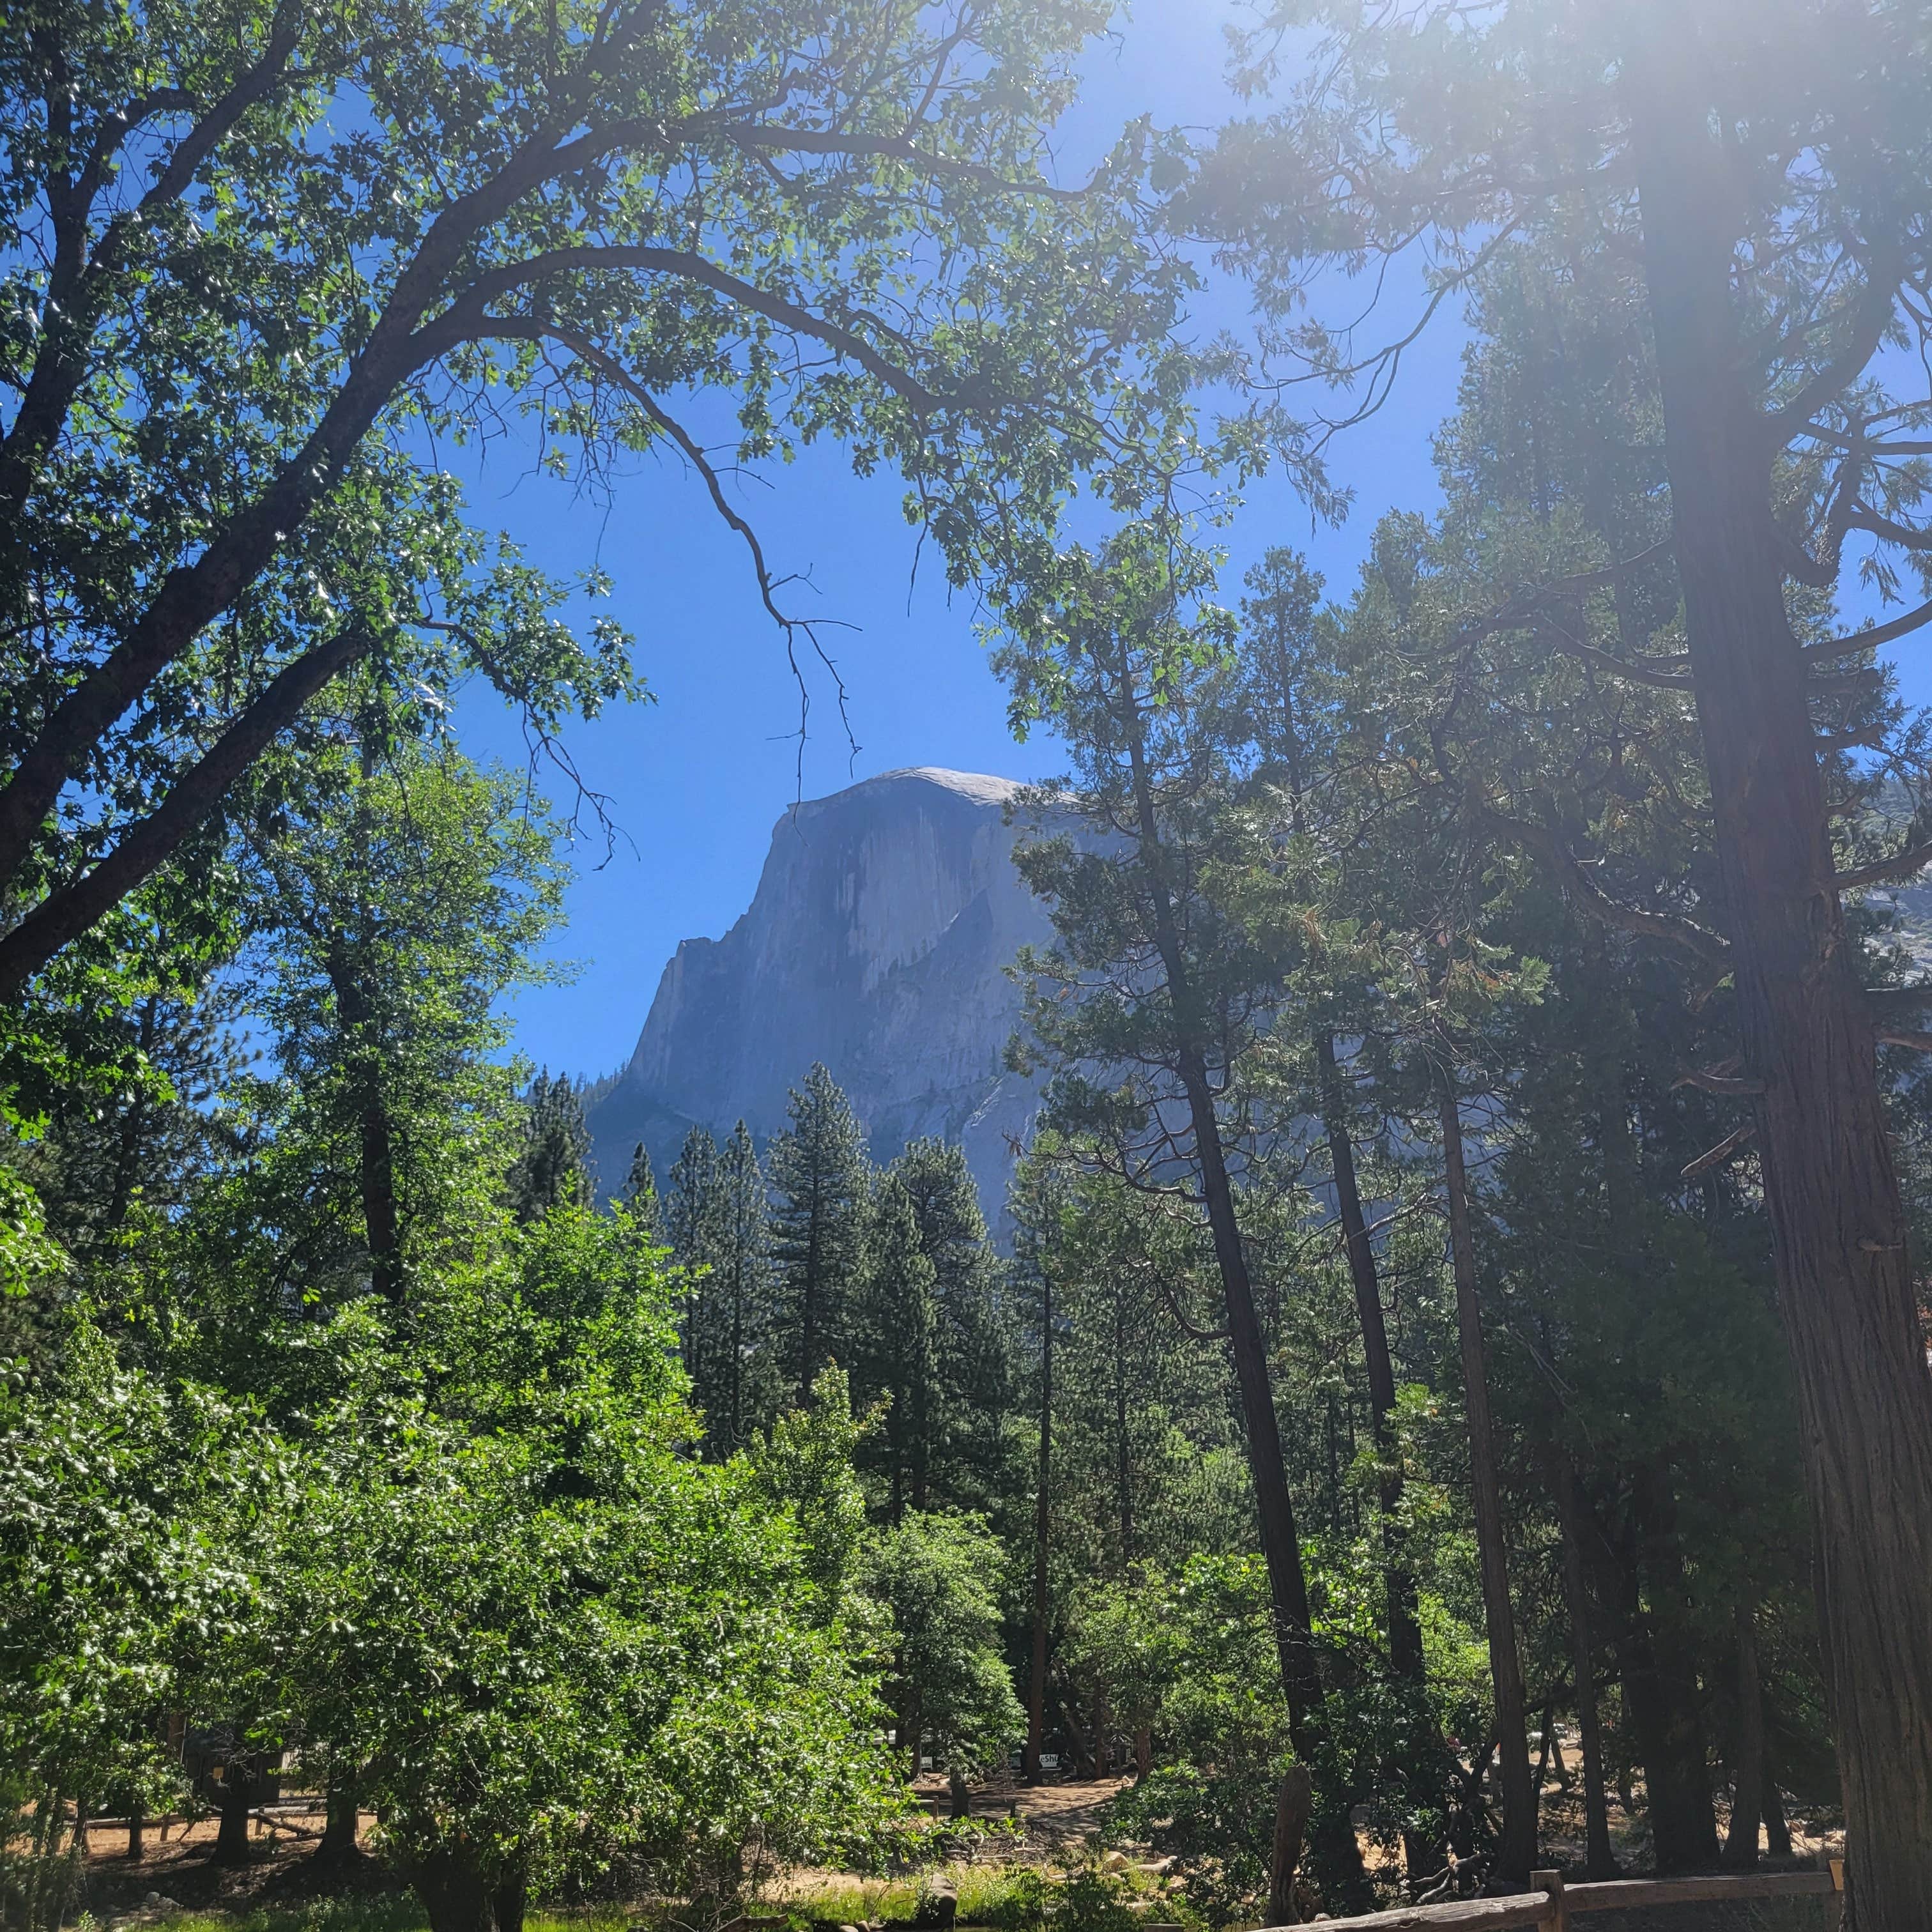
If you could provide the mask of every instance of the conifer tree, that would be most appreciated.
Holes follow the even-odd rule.
[[[885,1398],[890,1405],[868,1459],[884,1480],[887,1520],[897,1524],[908,1508],[923,1511],[928,1504],[935,1445],[940,1427],[940,1318],[937,1272],[922,1242],[911,1197],[898,1174],[888,1170],[872,1191],[863,1281],[852,1311],[850,1331],[862,1402]]]
[[[809,1388],[820,1369],[848,1350],[850,1307],[863,1271],[868,1180],[862,1132],[845,1096],[823,1065],[815,1064],[788,1101],[790,1127],[772,1143],[770,1156],[772,1191],[771,1253],[778,1282],[778,1346],[781,1365],[795,1391]]]
[[[706,1450],[722,1459],[747,1444],[754,1431],[770,1424],[778,1406],[778,1390],[771,1346],[772,1312],[766,1190],[752,1137],[741,1120],[722,1150],[703,1127],[692,1128],[672,1172],[664,1217],[668,1240],[688,1279],[682,1343],[694,1405],[705,1418]]]
[[[581,1099],[574,1084],[567,1075],[550,1076],[546,1068],[536,1075],[525,1098],[521,1148],[509,1174],[508,1184],[512,1210],[519,1222],[528,1225],[558,1207],[587,1208],[595,1193],[591,1172],[591,1143]]]
[[[1000,1270],[971,1172],[958,1144],[926,1137],[910,1143],[890,1170],[908,1197],[922,1248],[933,1269],[937,1311],[937,1400],[928,1480],[938,1500],[954,1507],[984,1508],[992,1502],[1006,1479],[1000,1424],[1010,1400],[1011,1361],[999,1304]]]
[[[639,1231],[654,1242],[663,1238],[662,1208],[658,1192],[652,1165],[646,1144],[640,1141],[634,1147],[621,1197],[632,1211]]]

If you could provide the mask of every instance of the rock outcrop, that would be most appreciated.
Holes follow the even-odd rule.
[[[1018,787],[998,778],[922,767],[884,774],[781,817],[752,906],[721,940],[687,939],[665,969],[635,1052],[622,1076],[593,1105],[589,1118],[604,1186],[619,1185],[637,1142],[648,1148],[662,1186],[689,1126],[701,1123],[722,1137],[741,1117],[761,1142],[786,1126],[786,1097],[814,1060],[824,1062],[849,1096],[881,1162],[915,1136],[935,1135],[963,1144],[992,1220],[998,1218],[1010,1162],[1010,1142],[1025,1136],[1037,1102],[1033,1085],[1004,1070],[1001,1054],[1019,1018],[1019,991],[1004,971],[1022,945],[1051,937],[1045,911],[1017,875],[1004,807]]]

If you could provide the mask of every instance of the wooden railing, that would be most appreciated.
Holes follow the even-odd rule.
[[[1840,1868],[1834,1862],[1832,1869],[1686,1878],[1591,1882],[1566,1886],[1562,1873],[1542,1870],[1531,1874],[1532,1891],[1526,1893],[1408,1906],[1344,1920],[1324,1922],[1331,1932],[1504,1932],[1506,1928],[1545,1928],[1545,1932],[1568,1932],[1572,1921],[1591,1913],[1683,1904],[1717,1903],[1831,1894],[1839,1889]]]

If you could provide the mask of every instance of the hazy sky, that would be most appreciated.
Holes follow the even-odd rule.
[[[616,613],[636,636],[638,664],[656,700],[572,731],[569,746],[587,782],[605,794],[630,841],[600,870],[601,847],[586,847],[556,952],[581,966],[574,985],[526,992],[514,1007],[518,1047],[536,1063],[581,1074],[608,1071],[628,1058],[665,963],[682,937],[720,934],[748,904],[776,821],[794,796],[797,699],[778,633],[758,606],[740,542],[719,524],[696,480],[671,461],[644,464],[602,506],[530,472],[528,451],[500,444],[478,464],[475,452],[443,453],[470,484],[472,513],[484,528],[507,530],[544,567],[566,574],[599,560],[617,580]],[[818,796],[880,771],[922,764],[1034,778],[1057,769],[1051,745],[1014,743],[966,600],[950,601],[931,559],[914,584],[914,534],[904,522],[895,479],[854,480],[836,449],[821,448],[741,494],[776,572],[809,574],[812,590],[791,593],[813,611],[860,627],[834,634],[860,751],[854,760],[828,702],[818,704],[804,754],[804,796]],[[1445,328],[1406,363],[1396,404],[1344,440],[1334,458],[1338,479],[1355,486],[1358,505],[1341,530],[1311,531],[1307,513],[1283,488],[1259,490],[1234,537],[1228,596],[1238,595],[1239,572],[1270,542],[1302,544],[1337,592],[1346,590],[1378,514],[1392,504],[1426,508],[1434,500],[1428,436],[1454,391],[1458,341]],[[1089,89],[1061,148],[1063,178],[1074,178],[1126,118],[1147,111],[1165,124],[1210,127],[1234,110],[1222,82],[1223,0],[1141,0],[1123,39],[1094,56]],[[523,760],[520,732],[492,698],[472,699],[462,712],[463,740],[473,754]]]

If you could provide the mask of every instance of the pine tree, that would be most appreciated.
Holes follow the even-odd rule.
[[[680,1336],[684,1365],[700,1412],[705,1408],[705,1392],[716,1386],[710,1352],[718,1329],[712,1304],[717,1290],[712,1270],[716,1249],[716,1210],[718,1188],[718,1152],[711,1132],[700,1126],[691,1128],[670,1171],[664,1216],[665,1238],[686,1282]]]
[[[1012,1364],[1000,1305],[1000,1272],[970,1169],[959,1146],[928,1137],[910,1143],[890,1170],[908,1196],[922,1248],[933,1268],[938,1318],[936,1370],[939,1410],[934,1429],[929,1480],[938,1502],[956,1507],[986,1508],[1006,1485],[1001,1424],[1011,1400]]]
[[[556,1207],[589,1207],[595,1195],[591,1173],[590,1140],[580,1099],[574,1084],[566,1074],[551,1077],[546,1069],[536,1075],[526,1096],[522,1149],[508,1177],[512,1209],[520,1223],[534,1222]]]
[[[654,1242],[663,1239],[662,1210],[648,1150],[641,1141],[634,1148],[621,1197],[631,1211],[639,1232]]]
[[[694,1405],[705,1418],[706,1452],[722,1459],[746,1445],[754,1430],[769,1425],[779,1406],[780,1390],[771,1348],[772,1303],[766,1188],[752,1136],[741,1120],[722,1150],[704,1128],[692,1128],[672,1172],[665,1216],[669,1242],[689,1282],[682,1330],[684,1358]]]
[[[849,1312],[862,1274],[868,1182],[862,1132],[846,1097],[823,1064],[813,1065],[802,1089],[793,1089],[788,1106],[792,1126],[774,1142],[770,1150],[770,1180],[776,1198],[771,1216],[771,1252],[779,1281],[779,1360],[794,1390],[808,1389],[820,1369],[849,1348]]]
[[[884,1480],[887,1520],[897,1524],[908,1508],[923,1510],[928,1505],[941,1403],[939,1376],[940,1322],[936,1270],[925,1249],[910,1194],[897,1173],[888,1172],[874,1189],[868,1216],[866,1264],[850,1327],[862,1402],[885,1396],[890,1402],[883,1428],[870,1445],[869,1463]]]

